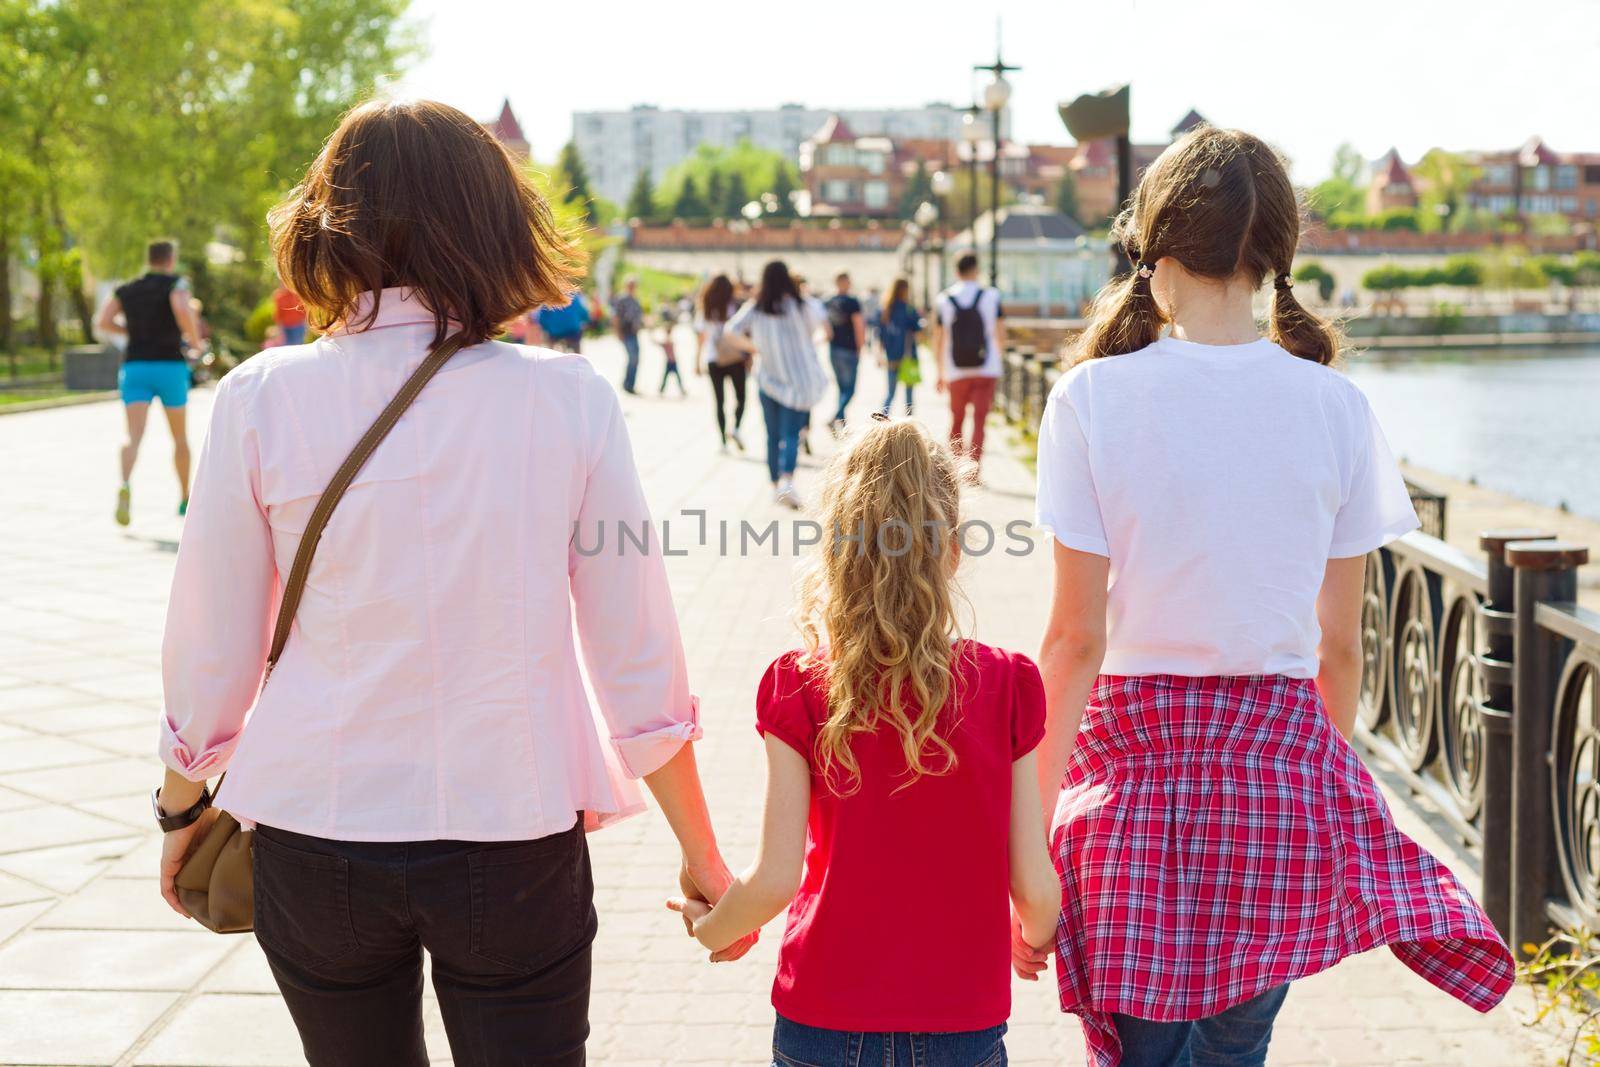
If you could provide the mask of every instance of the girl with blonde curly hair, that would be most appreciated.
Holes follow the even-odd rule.
[[[915,423],[879,421],[831,460],[821,497],[823,535],[802,581],[797,616],[805,647],[782,655],[768,667],[757,694],[757,727],[764,737],[769,771],[759,856],[714,908],[693,900],[673,900],[701,943],[715,952],[735,944],[789,906],[775,989],[774,1062],[832,1063],[902,1061],[962,1065],[1004,1062],[1003,1034],[1010,1009],[1009,945],[1012,935],[1035,947],[1052,941],[1062,895],[1046,851],[1033,751],[1043,731],[1044,701],[1039,673],[1029,658],[959,637],[957,623],[961,469],[948,448]]]

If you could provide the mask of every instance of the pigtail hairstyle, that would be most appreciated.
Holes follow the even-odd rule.
[[[1302,307],[1294,297],[1291,272],[1301,228],[1301,208],[1282,159],[1269,145],[1248,133],[1202,125],[1174,143],[1146,170],[1128,208],[1118,217],[1111,235],[1140,266],[1131,274],[1108,283],[1092,304],[1089,324],[1074,346],[1073,362],[1134,352],[1154,342],[1170,318],[1149,287],[1157,261],[1169,258],[1191,274],[1225,283],[1242,276],[1254,289],[1273,276],[1275,289],[1267,330],[1269,338],[1294,355],[1323,365],[1337,359],[1340,337],[1333,324]]]
[[[1089,325],[1076,343],[1074,354],[1075,361],[1134,352],[1156,341],[1167,320],[1154,297],[1151,286],[1154,270],[1154,258],[1145,259],[1140,255],[1143,247],[1133,229],[1134,211],[1129,207],[1118,216],[1112,227],[1112,240],[1123,247],[1137,264],[1136,269],[1104,286],[1095,299],[1089,314]]]

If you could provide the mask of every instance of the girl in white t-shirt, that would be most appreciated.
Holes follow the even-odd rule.
[[[1345,739],[1353,726],[1362,669],[1360,622],[1365,555],[1418,526],[1405,487],[1365,397],[1335,369],[1338,333],[1295,301],[1291,271],[1301,225],[1297,201],[1281,159],[1249,134],[1202,127],[1175,143],[1149,169],[1115,233],[1138,267],[1100,294],[1071,369],[1052,390],[1039,436],[1038,522],[1054,534],[1056,573],[1050,619],[1040,658],[1049,706],[1038,765],[1065,897],[1057,946],[1061,1007],[1081,1016],[1095,1066],[1153,1067],[1194,1062],[1258,1067],[1289,983],[1381,943],[1433,983],[1482,1011],[1498,1003],[1513,982],[1513,959],[1483,912],[1445,867],[1395,828],[1379,791]],[[1259,335],[1251,301],[1268,277],[1276,287],[1265,337]],[[1022,977],[1036,977],[1045,960],[1019,940],[1013,958]]]

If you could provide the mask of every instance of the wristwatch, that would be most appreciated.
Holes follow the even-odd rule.
[[[194,805],[185,811],[170,815],[164,814],[160,802],[160,788],[153,789],[151,797],[153,810],[158,825],[164,834],[192,826],[211,805],[212,795],[207,785]]]

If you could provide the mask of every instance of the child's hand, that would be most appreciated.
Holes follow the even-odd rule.
[[[711,913],[711,906],[700,900],[682,897],[672,897],[667,900],[666,905],[669,910],[679,913],[683,916],[690,936],[694,936],[693,925]]]
[[[1051,946],[1036,947],[1028,943],[1023,934],[1021,924],[1013,914],[1013,924],[1011,949],[1013,969],[1018,978],[1028,981],[1037,981],[1039,974],[1047,969]]]

